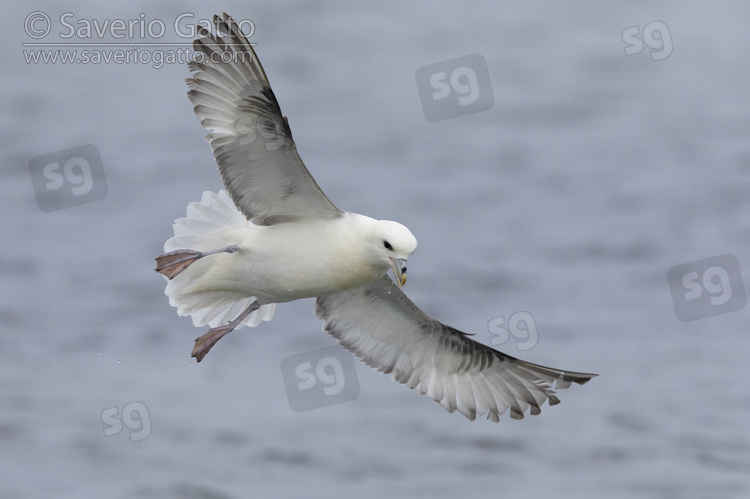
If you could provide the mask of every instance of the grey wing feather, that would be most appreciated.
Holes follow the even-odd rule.
[[[323,193],[299,157],[287,119],[283,115],[263,69],[252,47],[234,20],[224,12],[222,17],[214,16],[215,34],[199,26],[200,37],[194,41],[195,59],[189,66],[193,74],[186,81],[190,88],[188,95],[204,128],[211,132],[206,136],[214,153],[224,185],[238,208],[247,218],[260,225],[265,225],[303,218],[335,218],[342,213]]]
[[[451,413],[456,410],[473,421],[477,415],[487,414],[488,419],[497,422],[500,415],[509,409],[511,418],[522,419],[527,410],[533,415],[539,414],[541,405],[547,400],[551,406],[560,402],[553,389],[568,388],[572,382],[583,385],[597,374],[563,371],[519,360],[473,340],[464,333],[429,317],[404,295],[387,275],[373,283],[316,299],[315,314],[324,321],[324,329],[366,364],[381,372],[392,375],[393,379],[432,398]]]

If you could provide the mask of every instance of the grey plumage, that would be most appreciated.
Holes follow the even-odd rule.
[[[584,384],[596,375],[587,373],[565,372],[520,360],[472,340],[464,333],[429,317],[404,295],[387,275],[375,282],[336,294],[317,298],[315,314],[325,322],[323,328],[366,364],[385,374],[391,374],[394,380],[431,397],[450,412],[457,410],[472,421],[478,415],[487,414],[488,419],[498,422],[499,416],[509,408],[513,419],[521,419],[527,410],[533,415],[538,414],[545,399],[553,406],[559,402],[554,390],[568,388],[572,382]]]
[[[342,214],[323,193],[298,155],[287,120],[283,115],[263,69],[252,47],[237,25],[226,13],[222,17],[214,16],[215,35],[201,28],[201,37],[194,41],[194,50],[203,56],[189,65],[193,75],[186,80],[190,88],[188,95],[202,126],[210,133],[206,136],[214,153],[225,187],[237,206],[247,218],[260,226],[308,217],[330,219]]]

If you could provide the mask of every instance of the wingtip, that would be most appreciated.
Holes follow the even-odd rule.
[[[575,382],[580,385],[584,385],[590,381],[594,378],[599,376],[599,374],[591,373],[584,373],[581,378],[573,380]]]
[[[598,374],[592,373],[562,371],[560,375],[556,380],[555,387],[557,389],[564,389],[569,387],[573,383],[580,385],[584,385],[592,379],[598,376]]]

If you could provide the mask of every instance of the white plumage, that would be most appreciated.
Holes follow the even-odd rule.
[[[252,47],[230,16],[214,17],[215,34],[202,29],[193,47],[203,60],[190,64],[189,95],[213,150],[226,191],[204,193],[200,202],[188,205],[187,216],[174,222],[174,236],[164,244],[164,254],[157,258],[157,270],[169,279],[165,293],[180,315],[190,315],[196,326],[208,325],[212,328],[197,340],[192,354],[200,361],[221,337],[242,325],[253,327],[272,318],[276,303],[317,296],[315,314],[324,321],[324,330],[369,366],[430,397],[450,412],[457,411],[471,419],[484,414],[494,422],[508,409],[512,418],[521,419],[526,411],[537,415],[543,402],[560,403],[553,390],[587,382],[596,374],[567,372],[521,361],[470,339],[467,335],[427,316],[398,289],[406,280],[406,262],[418,243],[405,226],[339,210],[325,195],[299,159],[290,129]],[[391,268],[398,286],[386,274]]]
[[[240,292],[227,289],[225,279],[220,286],[210,287],[213,273],[219,270],[232,272],[233,263],[226,261],[230,254],[217,254],[211,259],[202,259],[195,262],[187,270],[168,282],[165,292],[169,298],[170,305],[176,307],[179,315],[190,315],[196,327],[207,325],[214,327],[227,323],[248,307],[257,297],[244,295]],[[186,218],[177,219],[173,226],[175,236],[165,241],[164,252],[168,253],[185,248],[189,248],[200,251],[211,251],[218,246],[227,246],[226,237],[239,229],[251,230],[253,224],[244,217],[236,208],[226,192],[222,190],[218,194],[208,191],[204,192],[200,202],[193,202],[188,205]],[[271,320],[275,310],[275,303],[268,303],[239,323],[253,328],[262,322]]]

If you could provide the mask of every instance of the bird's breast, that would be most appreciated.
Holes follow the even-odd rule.
[[[259,297],[265,302],[284,302],[309,297],[315,297],[334,293],[370,282],[382,276],[387,269],[374,268],[369,262],[361,245],[354,234],[341,224],[329,221],[321,221],[314,223],[287,223],[264,227],[255,227],[243,236],[238,253],[228,257],[238,256],[238,283],[246,293]]]

